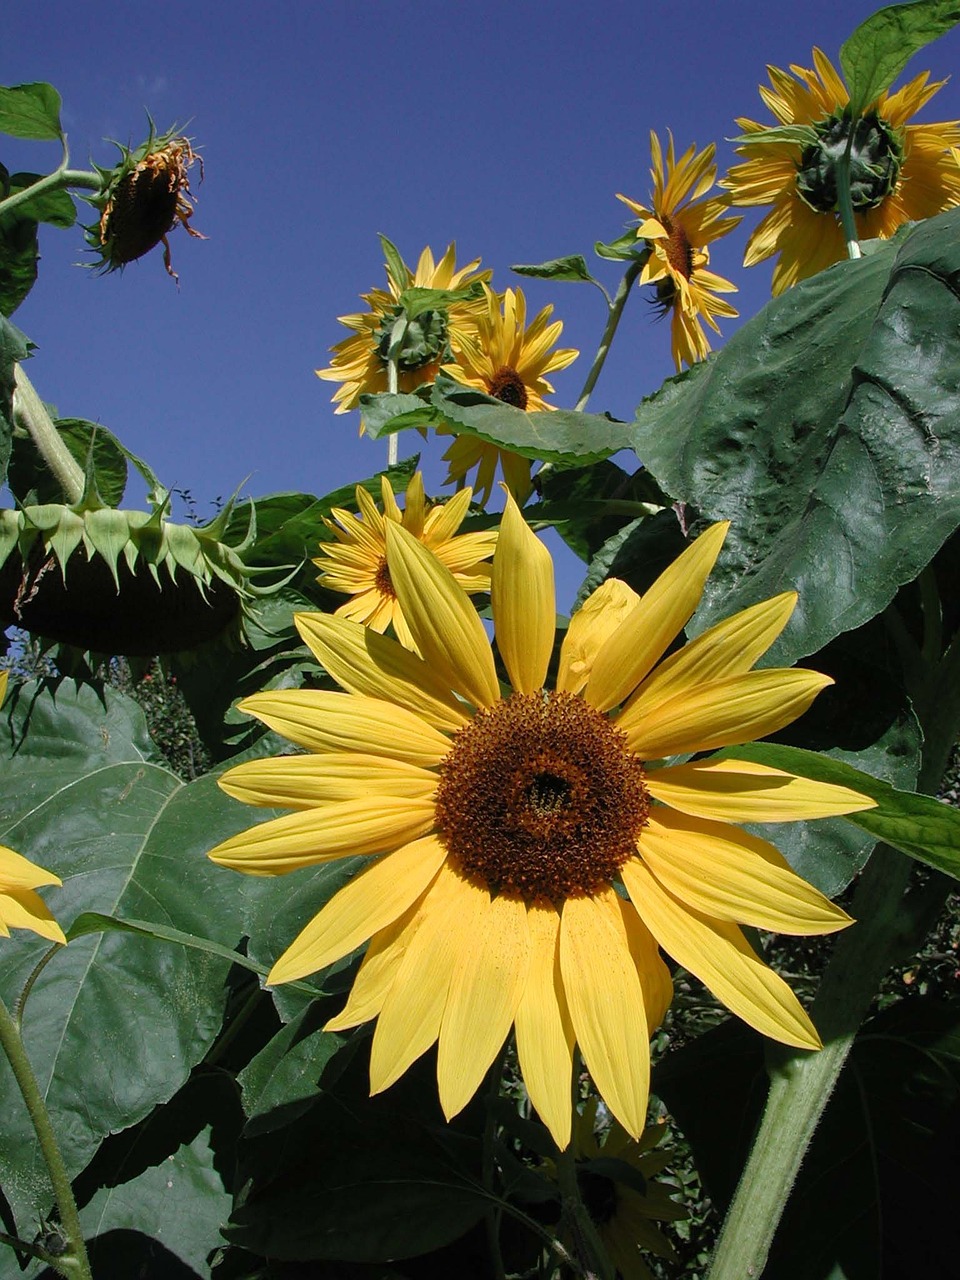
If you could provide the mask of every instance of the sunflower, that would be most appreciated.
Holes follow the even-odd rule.
[[[430,506],[425,499],[422,473],[415,473],[406,489],[405,510],[401,513],[388,479],[381,477],[383,515],[362,485],[355,488],[360,517],[338,508],[332,509],[333,520],[325,520],[337,541],[319,544],[321,556],[313,562],[325,571],[318,578],[320,585],[352,596],[335,613],[383,633],[391,623],[395,633],[406,649],[416,647],[405,621],[390,575],[386,557],[386,525],[391,522],[402,525],[450,571],[461,588],[469,594],[490,590],[490,565],[483,562],[493,555],[497,540],[497,531],[456,534],[467,512],[473,492],[467,487],[445,504]]]
[[[743,262],[748,267],[778,254],[771,285],[775,295],[846,256],[846,240],[837,209],[836,173],[831,158],[847,146],[851,129],[851,193],[858,238],[889,238],[903,223],[930,217],[960,203],[960,165],[953,149],[960,143],[960,121],[912,125],[906,123],[936,94],[946,81],[931,82],[925,71],[895,93],[885,92],[852,123],[843,113],[849,105],[849,91],[829,60],[819,48],[813,48],[813,70],[791,64],[790,73],[768,66],[770,87],[759,86],[760,95],[780,126],[809,125],[817,139],[805,146],[798,142],[762,140],[767,127],[744,117],[736,121],[744,134],[757,134],[759,139],[736,148],[745,161],[732,167],[720,185],[728,189],[734,204],[773,206],[750,236]]]
[[[0,936],[9,937],[11,928],[28,929],[39,935],[52,941],[65,944],[66,938],[42,899],[34,890],[40,886],[62,884],[58,877],[42,869],[11,849],[0,845]],[[4,699],[9,672],[3,670],[0,674],[0,705]]]
[[[227,793],[248,803],[299,810],[240,833],[210,851],[215,862],[252,874],[276,875],[351,855],[367,856],[370,864],[330,900],[277,960],[266,979],[273,985],[314,973],[370,941],[345,1008],[326,1025],[340,1031],[377,1017],[370,1062],[371,1092],[383,1091],[435,1043],[441,1108],[451,1118],[471,1099],[513,1026],[520,1068],[530,1099],[561,1149],[570,1140],[572,1065],[576,1043],[605,1105],[634,1138],[644,1130],[649,1080],[649,1037],[673,996],[660,946],[749,1024],[785,1044],[814,1050],[821,1041],[792,991],[753,951],[737,924],[800,934],[830,933],[850,923],[845,913],[796,875],[773,846],[734,824],[841,815],[873,804],[856,793],[736,759],[714,758],[664,767],[662,758],[725,747],[774,732],[798,717],[831,679],[813,670],[751,668],[785,626],[797,600],[790,592],[748,608],[662,658],[693,614],[728,527],[709,527],[612,626],[602,605],[607,595],[622,604],[624,584],[597,588],[586,621],[565,639],[555,690],[544,689],[555,638],[555,600],[552,559],[508,495],[493,563],[491,591],[496,647],[513,689],[502,689],[484,624],[448,569],[399,522],[385,522],[388,573],[420,655],[343,617],[298,615],[301,636],[344,691],[286,690],[254,694],[240,706],[310,754],[242,763],[220,779]]]
[[[678,372],[684,362],[690,365],[705,358],[710,349],[701,319],[716,333],[720,333],[717,317],[736,317],[738,312],[716,294],[738,291],[736,285],[710,270],[707,245],[729,233],[742,218],[725,216],[729,204],[725,197],[703,198],[716,181],[715,148],[712,144],[699,153],[693,145],[676,161],[673,138],[670,134],[665,165],[658,135],[651,130],[651,141],[653,193],[648,207],[621,194],[617,195],[641,220],[636,237],[647,240],[652,251],[639,276],[638,283],[656,285],[656,303],[663,313],[672,312],[671,349]]]
[[[551,322],[552,306],[546,306],[526,327],[526,303],[522,290],[507,289],[501,299],[485,285],[485,309],[478,315],[475,334],[461,336],[455,354],[455,363],[444,365],[442,371],[456,380],[524,411],[542,411],[555,409],[543,398],[555,390],[545,375],[567,368],[580,353],[574,349],[552,349],[562,333],[562,321]],[[476,487],[483,506],[491,493],[498,462],[509,490],[521,505],[532,492],[530,460],[474,437],[459,435],[442,457],[448,464],[447,483],[463,484],[468,473],[477,467]],[[439,433],[450,434],[452,429],[445,427]]]
[[[386,263],[388,290],[375,289],[361,297],[370,309],[366,312],[337,317],[340,323],[352,331],[352,335],[330,348],[334,356],[330,367],[316,370],[317,377],[342,384],[332,398],[340,415],[358,406],[361,395],[388,391],[388,351],[394,322],[401,315],[400,296],[409,288],[457,290],[490,278],[491,271],[478,272],[479,258],[457,270],[455,244],[451,243],[442,259],[436,264],[430,247],[424,248],[414,273],[404,264],[402,278]],[[441,363],[452,349],[456,349],[463,334],[472,332],[477,306],[476,302],[459,302],[442,309],[424,311],[411,323],[398,362],[398,390],[413,391],[420,385],[434,379]]]
[[[669,1261],[678,1261],[674,1247],[656,1224],[680,1220],[688,1216],[684,1208],[670,1197],[670,1187],[655,1178],[671,1161],[673,1152],[655,1150],[667,1132],[667,1126],[662,1122],[648,1126],[636,1141],[615,1120],[601,1136],[596,1129],[598,1105],[596,1098],[590,1098],[580,1113],[574,1115],[573,1143],[577,1164],[577,1178],[581,1196],[610,1259],[623,1280],[652,1280],[652,1275],[642,1258],[641,1251]],[[630,1182],[615,1179],[612,1161],[622,1162],[626,1176],[635,1175]],[[646,1183],[644,1192],[636,1188],[636,1174]],[[594,1161],[603,1161],[596,1167],[591,1167]]]

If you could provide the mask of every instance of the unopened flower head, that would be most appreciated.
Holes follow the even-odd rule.
[[[671,314],[671,349],[677,369],[704,359],[711,349],[702,322],[719,335],[718,318],[737,316],[737,311],[717,294],[736,292],[736,285],[710,270],[708,245],[726,235],[740,222],[740,217],[730,217],[726,197],[706,197],[716,180],[715,148],[712,144],[699,153],[693,145],[677,160],[671,134],[665,160],[657,133],[650,131],[653,191],[648,205],[621,195],[617,196],[641,219],[635,234],[649,243],[651,253],[641,272],[637,283],[655,285],[655,302],[663,314]]]
[[[847,926],[849,917],[793,872],[774,846],[738,825],[820,817],[871,807],[872,801],[854,792],[727,756],[669,766],[664,758],[713,751],[777,731],[801,714],[830,679],[814,670],[752,668],[786,624],[797,600],[792,591],[748,608],[663,657],[695,611],[727,529],[722,523],[705,530],[640,598],[622,583],[604,583],[594,594],[584,624],[567,632],[553,688],[546,687],[556,634],[552,559],[508,496],[493,563],[491,597],[496,647],[510,686],[503,687],[485,626],[453,574],[400,521],[385,521],[386,567],[418,653],[342,617],[299,615],[300,634],[344,692],[281,689],[252,696],[240,706],[309,753],[241,764],[220,779],[226,792],[249,803],[297,810],[233,836],[210,852],[215,862],[256,875],[276,875],[357,854],[369,861],[304,927],[267,975],[270,984],[299,979],[369,944],[345,1008],[326,1025],[336,1031],[376,1019],[370,1062],[371,1090],[384,1090],[435,1044],[441,1106],[450,1118],[472,1098],[512,1028],[528,1095],[561,1148],[570,1141],[572,1071],[576,1044],[608,1109],[634,1139],[646,1127],[651,1035],[671,1001],[672,983],[661,948],[753,1027],[789,1045],[818,1048],[817,1032],[791,990],[753,951],[739,925],[799,934],[827,933]]]
[[[806,142],[763,138],[770,127],[742,117],[737,122],[744,135],[757,137],[736,148],[745,161],[731,168],[721,184],[729,190],[732,203],[743,206],[772,206],[748,240],[743,265],[750,266],[776,255],[772,291],[774,295],[846,257],[846,241],[838,209],[837,160],[849,150],[851,198],[858,239],[888,238],[905,222],[926,218],[960,204],[960,169],[955,148],[960,144],[960,121],[925,124],[907,123],[946,82],[930,82],[929,73],[922,73],[896,92],[885,91],[855,119],[851,119],[849,90],[821,49],[813,48],[813,69],[791,64],[789,72],[768,66],[770,85],[758,87],[762,99],[776,119],[776,127],[805,126]]]

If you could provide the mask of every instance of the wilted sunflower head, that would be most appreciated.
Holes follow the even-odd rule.
[[[206,238],[190,225],[195,199],[190,190],[188,171],[197,161],[203,178],[203,163],[189,139],[172,129],[161,137],[156,136],[151,122],[150,137],[133,152],[118,143],[122,160],[111,170],[98,169],[103,179],[101,190],[90,202],[100,211],[99,222],[87,228],[87,241],[101,257],[96,266],[103,272],[113,271],[143,256],[161,242],[164,246],[164,266],[175,281],[167,235],[179,223],[195,238]]]

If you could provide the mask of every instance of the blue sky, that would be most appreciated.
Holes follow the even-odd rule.
[[[386,446],[357,438],[357,415],[333,417],[330,385],[314,376],[342,331],[335,316],[358,309],[358,295],[384,280],[378,232],[388,233],[411,263],[427,243],[438,253],[455,238],[461,261],[480,256],[500,289],[519,283],[508,265],[583,251],[611,291],[619,278],[615,265],[592,258],[593,241],[618,236],[629,216],[616,191],[644,200],[649,191],[649,129],[672,129],[679,148],[717,142],[721,173],[733,159],[734,116],[767,117],[756,92],[766,64],[809,63],[815,42],[835,60],[841,42],[875,6],[865,3],[688,0],[681,6],[614,1],[468,4],[419,0],[214,5],[176,0],[148,9],[124,3],[46,1],[43,5],[17,5],[5,15],[0,84],[47,79],[61,91],[73,165],[113,162],[105,136],[136,143],[145,135],[145,108],[161,128],[185,122],[206,163],[194,224],[210,238],[202,243],[177,230],[170,239],[181,290],[165,275],[159,252],[106,279],[72,265],[84,259],[81,233],[43,228],[41,281],[13,319],[39,347],[28,369],[36,387],[63,415],[98,419],[149,460],[166,483],[192,490],[202,514],[249,475],[245,491],[257,495],[290,488],[322,493],[380,468]],[[637,290],[590,408],[624,417],[672,371],[668,330]],[[552,301],[565,326],[562,345],[581,348],[581,360],[555,378],[558,405],[574,401],[603,326],[602,299],[589,285],[525,283],[532,310]],[[736,304],[749,317],[769,295],[769,266],[744,271],[739,264],[752,217],[713,251],[712,266],[741,285]],[[0,139],[0,157],[9,168],[53,168],[58,148]],[[949,75],[960,53],[956,31],[917,57],[907,71]],[[960,90],[951,82],[920,118],[960,117]],[[439,445],[427,445],[427,487],[440,485]],[[401,440],[401,455],[421,447],[413,434]]]

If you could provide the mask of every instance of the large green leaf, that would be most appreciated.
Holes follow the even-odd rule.
[[[560,281],[597,283],[588,268],[583,255],[575,254],[535,264],[513,264],[510,269],[517,274],[528,277]]]
[[[18,689],[3,723],[4,785],[0,808],[0,841],[61,876],[64,886],[46,891],[51,907],[65,929],[83,912],[125,916],[206,938],[230,948],[247,932],[247,915],[265,883],[215,866],[204,855],[213,844],[273,811],[253,811],[223,795],[211,774],[187,785],[158,763],[137,705],[107,689],[103,704],[89,686],[72,693],[64,682],[55,693],[29,685]],[[175,1092],[216,1035],[222,1019],[228,959],[165,943],[112,932],[80,937],[52,957],[34,985],[25,1012],[24,1037],[71,1174],[82,1169],[106,1133],[129,1126]],[[23,1228],[50,1200],[36,1146],[7,1068],[0,1073],[0,1182]],[[0,991],[11,1004],[47,944],[19,930],[0,952]]]
[[[881,612],[901,585],[914,579],[960,522],[960,209],[930,220],[859,261],[840,263],[773,300],[714,357],[670,382],[638,408],[634,442],[638,453],[664,488],[711,520],[733,521],[723,553],[707,585],[694,627],[700,630],[735,610],[791,587],[799,591],[800,603],[787,629],[763,661],[790,663]]]
[[[61,189],[48,189],[15,208],[14,212],[0,218],[0,314],[11,315],[30,291],[36,279],[39,254],[37,230],[40,222],[48,222],[61,227],[72,226],[76,218],[76,208],[69,193]],[[4,166],[0,163],[0,200],[20,193],[40,181],[40,175],[29,173],[9,174]]]
[[[856,116],[879,95],[889,88],[914,54],[949,30],[960,21],[960,5],[953,0],[911,0],[911,2],[891,5],[877,11],[861,23],[841,47],[840,60],[851,98],[851,109]]]
[[[553,525],[566,544],[588,563],[609,539],[613,537],[628,523],[653,513],[667,501],[645,469],[639,468],[631,475],[609,459],[583,467],[560,468],[544,467],[537,473],[536,482],[542,501],[528,513],[532,520]]]
[[[0,132],[24,139],[43,140],[53,140],[63,138],[60,118],[61,98],[56,89],[47,82],[32,82],[9,87],[0,86]]]
[[[101,425],[78,419],[57,419],[55,425],[71,454],[84,470],[92,460],[94,480],[101,499],[109,506],[119,506],[126,488],[127,476],[127,452],[113,434]],[[37,505],[62,501],[62,490],[56,479],[42,461],[32,440],[28,438],[14,439],[8,478],[9,485],[18,502],[24,505]],[[90,458],[91,444],[94,453]]]

